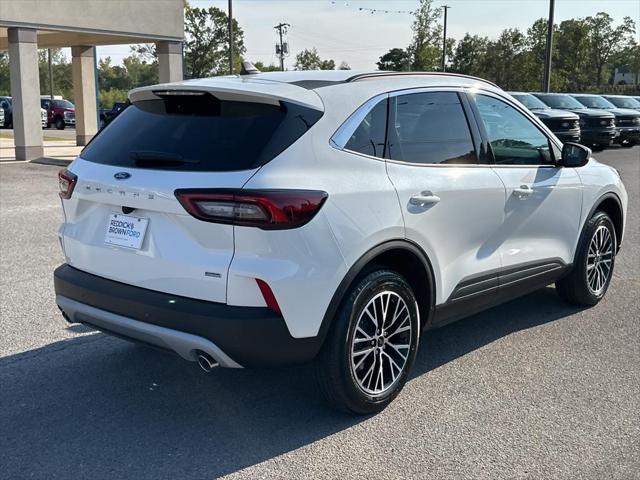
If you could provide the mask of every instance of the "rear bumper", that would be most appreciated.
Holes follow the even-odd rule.
[[[321,345],[320,337],[292,338],[282,317],[263,307],[240,307],[177,296],[136,287],[86,273],[65,264],[57,268],[54,273],[54,282],[57,302],[69,322],[87,324],[105,332],[130,339],[152,344],[175,352],[187,360],[196,361],[197,357],[196,350],[202,350],[212,356],[222,367],[253,367],[286,365],[303,363],[314,358]]]

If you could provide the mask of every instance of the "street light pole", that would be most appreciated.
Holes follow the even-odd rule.
[[[442,61],[442,72],[446,71],[446,54],[447,32],[447,15],[448,9],[452,8],[451,7],[447,5],[443,5],[442,7],[444,10],[444,21],[443,38]]]
[[[233,43],[234,45],[233,30],[233,23],[232,4],[232,0],[228,0],[228,22],[229,44],[229,72],[231,76],[234,72],[234,62],[233,58],[234,54]]]
[[[51,49],[47,49],[48,65],[49,86],[49,90],[50,98],[53,99],[54,93],[53,95],[54,88],[53,71],[52,64]]]
[[[550,86],[551,62],[553,44],[554,11],[555,9],[555,0],[550,0],[549,9],[548,25],[546,43],[544,71],[542,83],[542,90],[545,92],[550,92]]]

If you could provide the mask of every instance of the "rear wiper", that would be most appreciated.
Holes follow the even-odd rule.
[[[181,164],[195,164],[200,163],[199,160],[185,158],[181,155],[173,153],[154,151],[130,151],[129,157],[137,163],[158,163]]]

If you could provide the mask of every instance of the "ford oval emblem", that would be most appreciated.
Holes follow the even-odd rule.
[[[131,177],[131,174],[127,172],[119,172],[113,175],[116,180],[123,180],[127,179]]]

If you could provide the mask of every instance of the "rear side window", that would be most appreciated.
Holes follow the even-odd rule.
[[[389,133],[389,158],[413,163],[434,164],[477,164],[477,158],[466,116],[458,96],[455,92],[430,92],[402,95],[392,98]]]
[[[126,109],[104,128],[82,152],[80,157],[93,162],[109,165],[128,167],[193,171],[227,171],[253,169],[267,163],[291,145],[313,125],[322,116],[322,112],[283,101],[278,105],[232,101],[222,101],[207,93],[201,96],[170,96],[160,99],[137,102]]]
[[[384,99],[371,109],[351,136],[345,145],[345,149],[360,153],[382,158],[384,154],[387,118],[387,100]]]

